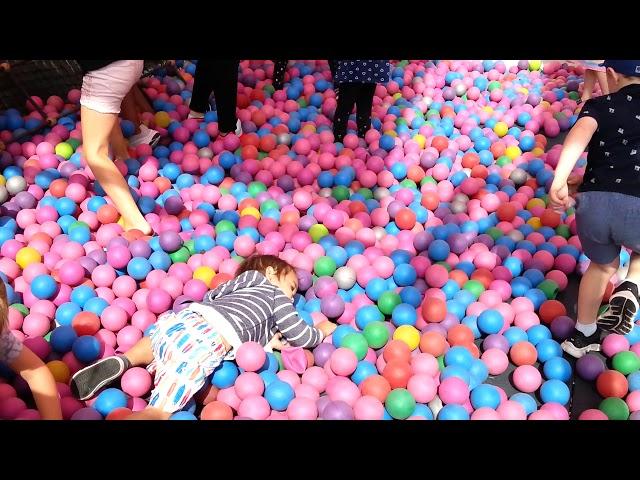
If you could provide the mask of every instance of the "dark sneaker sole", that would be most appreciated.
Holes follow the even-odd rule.
[[[562,350],[574,358],[578,359],[590,352],[597,352],[601,350],[601,345],[597,343],[590,344],[580,348],[576,346],[571,342],[569,340],[565,340],[561,345]]]
[[[80,370],[73,375],[70,385],[73,394],[80,400],[86,400],[94,396],[97,391],[119,378],[125,372],[125,363],[123,359],[119,357],[109,357]]]
[[[597,318],[597,325],[603,330],[623,335],[630,333],[634,325],[634,321],[638,308],[638,301],[632,292],[626,290],[617,293],[612,297],[606,310]]]

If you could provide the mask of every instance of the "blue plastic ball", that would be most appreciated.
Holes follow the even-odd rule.
[[[118,408],[126,407],[127,403],[127,398],[123,391],[116,388],[108,388],[99,394],[93,406],[98,412],[104,416],[106,416],[112,411]]]
[[[556,379],[561,381],[566,382],[570,379],[572,374],[572,370],[571,366],[567,360],[559,356],[556,356],[551,358],[544,363],[543,370],[544,375],[548,379]]]
[[[487,384],[481,384],[472,390],[470,397],[471,404],[476,409],[484,407],[495,409],[499,406],[501,400],[499,392],[495,386]]]
[[[560,380],[552,379],[544,382],[540,389],[540,397],[544,403],[549,403],[553,402],[565,405],[569,402],[570,396],[570,391],[568,386]]]
[[[46,275],[39,275],[34,278],[31,283],[31,291],[34,296],[39,299],[49,299],[53,297],[56,293],[58,289],[57,283],[52,276],[44,274]]]
[[[75,342],[78,337],[74,329],[68,325],[62,325],[52,330],[50,338],[50,345],[55,352],[62,353],[66,353],[70,351]]]
[[[405,303],[401,303],[394,308],[392,312],[392,322],[395,326],[408,325],[415,326],[417,319],[417,315],[416,308],[413,306]]]
[[[473,360],[473,356],[470,351],[466,348],[462,346],[453,346],[446,352],[444,358],[444,362],[445,366],[457,366],[461,367],[465,369],[469,369]]]
[[[266,387],[264,394],[265,398],[273,410],[280,411],[286,410],[289,404],[294,397],[294,390],[287,382],[276,380]]]
[[[238,368],[234,362],[230,361],[223,361],[214,371],[211,379],[211,383],[216,387],[221,389],[231,387],[234,383],[239,374]]]
[[[502,328],[504,324],[504,319],[501,313],[496,310],[489,309],[482,312],[478,317],[477,323],[480,331],[486,334],[497,334]]]
[[[89,335],[84,335],[77,338],[72,345],[72,350],[75,357],[82,363],[91,363],[99,357],[101,349],[101,345],[97,338]]]
[[[470,416],[466,409],[463,406],[454,404],[448,404],[443,407],[438,414],[438,420],[469,420]]]

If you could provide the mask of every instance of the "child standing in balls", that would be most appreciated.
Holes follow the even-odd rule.
[[[28,384],[32,393],[38,410],[42,419],[47,420],[61,420],[62,418],[60,402],[55,380],[51,372],[43,362],[28,348],[24,346],[10,331],[8,320],[8,302],[6,288],[4,282],[0,280],[0,362],[8,365],[15,373],[20,375]]]
[[[577,121],[566,138],[549,194],[552,206],[558,210],[571,206],[569,176],[582,152],[588,147],[587,169],[576,199],[576,219],[579,239],[590,264],[580,283],[576,329],[574,335],[562,344],[562,348],[576,359],[591,351],[600,351],[600,329],[621,334],[628,334],[633,327],[633,321],[639,306],[638,284],[640,280],[640,198],[640,60],[606,60],[604,64],[608,82],[613,92],[585,102]],[[598,317],[598,309],[608,283],[619,267],[619,255],[622,245],[633,251],[627,279],[614,290],[607,311]]]
[[[150,371],[155,371],[155,385],[146,409],[132,415],[129,419],[168,419],[172,413],[181,410],[204,385],[207,378],[223,360],[231,360],[242,343],[252,341],[267,346],[281,347],[280,336],[292,346],[313,348],[334,331],[336,325],[325,321],[316,328],[309,326],[298,315],[291,301],[298,288],[297,274],[292,266],[275,256],[262,255],[248,258],[240,267],[235,278],[208,292],[202,302],[194,302],[178,313],[169,312],[160,317],[150,337],[143,339],[124,355],[102,360],[76,373],[71,380],[72,391],[82,400],[90,398],[101,388],[117,379],[131,366],[149,365]]]
[[[371,126],[371,113],[374,94],[377,83],[386,84],[389,80],[391,67],[388,60],[340,60],[335,62],[336,68],[334,82],[338,89],[337,104],[333,122],[333,128],[335,141],[342,142],[347,132],[347,123],[354,106],[356,107],[356,119],[358,136],[362,138]]]

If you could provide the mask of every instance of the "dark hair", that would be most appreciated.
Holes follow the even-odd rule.
[[[4,331],[5,328],[8,328],[8,302],[6,288],[4,282],[0,280],[0,332]]]
[[[236,272],[236,277],[247,271],[255,270],[265,275],[268,267],[271,267],[275,270],[278,277],[289,274],[291,272],[295,272],[295,268],[285,261],[274,255],[253,255],[244,260]]]

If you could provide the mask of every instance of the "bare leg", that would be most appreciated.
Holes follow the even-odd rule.
[[[151,346],[151,341],[150,337],[142,337],[132,348],[127,351],[124,355],[129,361],[132,367],[141,366],[146,366],[152,363],[154,359]]]
[[[138,85],[134,85],[131,91],[134,97],[137,108],[139,112],[153,112],[154,110],[152,106],[147,99],[145,95]]]
[[[164,411],[157,408],[152,407],[148,407],[141,411],[136,412],[126,418],[126,420],[168,420],[172,414]]]
[[[135,128],[135,134],[140,134],[140,121],[138,108],[136,102],[134,91],[136,87],[134,86],[124,98],[121,107],[121,116],[125,119],[130,121],[134,124]]]
[[[123,136],[121,128],[118,121],[116,121],[111,131],[109,139],[110,144],[114,155],[116,160],[123,161],[127,160],[130,157],[127,146],[127,143]]]
[[[123,217],[125,230],[137,229],[146,234],[152,234],[152,229],[139,210],[129,190],[129,186],[124,178],[108,155],[109,139],[112,134],[117,118],[117,114],[103,114],[82,106],[81,110],[83,143],[84,151],[88,164],[97,180],[113,201],[115,206]]]
[[[640,284],[640,254],[633,252],[630,259],[628,272],[627,273],[626,279],[634,282]]]
[[[589,325],[596,322],[600,305],[608,283],[617,270],[619,265],[619,258],[616,258],[612,263],[603,265],[592,261],[584,274],[580,283],[578,301],[578,315],[577,322],[584,325]]]

